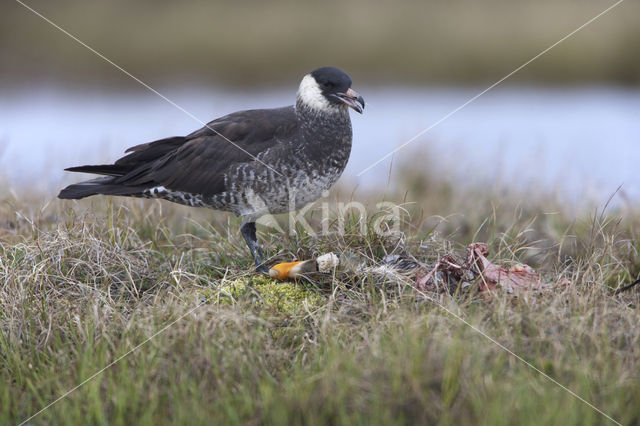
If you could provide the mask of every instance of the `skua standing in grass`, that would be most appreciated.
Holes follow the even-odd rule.
[[[112,164],[71,167],[67,171],[99,174],[104,176],[68,186],[60,192],[59,199],[79,199],[98,194],[163,199],[182,204],[232,212],[243,218],[241,232],[253,256],[258,271],[267,272],[268,268],[263,263],[263,255],[256,236],[256,220],[266,214],[284,213],[298,209],[316,200],[338,180],[348,162],[352,143],[352,130],[348,107],[362,114],[365,104],[363,98],[351,88],[351,78],[343,71],[334,67],[321,67],[304,76],[298,90],[295,105],[280,108],[239,111],[214,120],[202,128],[186,136],[171,137],[135,146],[125,151],[130,153]]]

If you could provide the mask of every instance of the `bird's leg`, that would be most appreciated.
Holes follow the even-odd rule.
[[[242,225],[241,229],[241,233],[245,240],[254,259],[256,266],[256,271],[264,273],[268,273],[269,269],[263,263],[263,256],[262,251],[258,243],[256,233],[256,226],[255,222],[247,222]]]

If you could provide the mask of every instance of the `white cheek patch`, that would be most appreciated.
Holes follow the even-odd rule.
[[[333,110],[337,108],[326,99],[314,78],[310,74],[306,74],[302,80],[298,90],[297,96],[303,103],[311,108],[318,110]]]

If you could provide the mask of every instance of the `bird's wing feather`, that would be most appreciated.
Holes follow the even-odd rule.
[[[265,151],[291,139],[297,130],[297,124],[293,107],[275,109],[243,111],[231,114],[213,121],[203,128],[185,137],[183,142],[154,161],[141,161],[138,166],[125,175],[116,179],[116,183],[129,186],[151,185],[161,185],[171,190],[212,195],[224,191],[224,173],[233,167],[243,163],[254,163],[256,167],[263,165],[254,158]],[[174,141],[149,143],[128,149],[132,153],[116,162],[116,164],[142,160],[150,156],[150,151],[165,148]],[[261,161],[268,164],[268,158]]]
[[[132,165],[136,166],[142,163],[155,160],[178,148],[186,142],[188,138],[182,137],[169,137],[152,142],[141,144],[128,148],[125,152],[130,154],[121,158],[115,162],[115,165],[123,166]]]

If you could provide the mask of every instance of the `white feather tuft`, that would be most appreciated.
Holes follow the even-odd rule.
[[[340,264],[339,258],[336,254],[332,253],[327,253],[316,258],[319,273],[320,272],[326,272],[324,273],[330,272]]]

